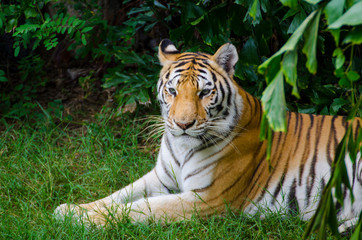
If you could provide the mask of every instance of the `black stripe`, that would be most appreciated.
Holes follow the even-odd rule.
[[[187,64],[188,63],[190,63],[186,61],[182,61],[180,62],[176,65],[175,64],[174,68],[177,68]]]
[[[158,93],[161,94],[161,89],[163,85],[163,82],[160,78],[159,82],[160,80],[158,88]]]
[[[330,165],[332,165],[332,163],[334,160],[334,156],[336,149],[336,143],[337,139],[336,136],[335,121],[337,118],[337,116],[333,116],[333,118],[331,120],[330,135],[328,141],[328,145],[329,149],[328,154],[328,160],[330,161]],[[332,144],[332,140],[334,140],[334,144]]]
[[[211,71],[213,82],[214,80],[214,85],[217,81],[216,75],[212,72]]]
[[[212,182],[208,185],[204,187],[200,188],[193,189],[192,191],[197,192],[203,192],[207,190],[209,188],[214,184],[214,181]]]
[[[295,177],[293,181],[293,182],[290,188],[287,201],[288,203],[288,207],[289,211],[291,214],[292,215],[298,214],[299,210],[299,207],[298,202],[296,196],[296,189],[297,181]]]
[[[275,171],[278,167],[280,162],[281,156],[284,152],[283,150],[285,146],[286,141],[283,141],[281,147],[278,147],[281,140],[282,133],[280,132],[279,131],[278,139],[278,143],[276,144],[278,155],[279,156],[271,156],[271,160],[275,160],[276,161],[276,165],[273,169],[271,173],[269,173],[269,176],[267,181],[264,187],[262,194],[258,197],[257,202],[259,202],[264,196],[266,192],[266,188],[267,190],[269,186],[269,184],[275,173]],[[272,141],[274,141],[274,136],[273,139]],[[285,134],[284,136],[286,136]]]
[[[194,151],[193,149],[189,151],[186,155],[184,161],[181,166],[182,169],[185,165],[192,157],[197,150],[195,149]]]
[[[262,163],[266,163],[266,150],[262,152],[261,149],[264,145],[265,145],[266,141],[262,141],[257,150],[254,154],[253,159],[256,159],[260,152],[264,154],[258,159],[259,162],[257,166],[252,175],[252,176],[255,176],[256,173],[259,169]],[[256,186],[260,186],[256,184],[259,181],[261,174],[262,176],[265,172],[262,170],[261,170],[256,178],[254,177],[253,177],[252,186],[246,196],[249,196]],[[240,206],[240,208],[241,208],[245,202],[245,199]],[[234,199],[236,199],[240,196],[242,192],[238,194],[238,196]],[[264,190],[265,189],[261,190],[264,191]],[[264,165],[265,167],[265,164]]]
[[[203,53],[197,52],[197,55],[201,56],[208,59],[210,56],[207,55]]]
[[[291,120],[289,119],[291,119],[291,115],[292,113],[291,112],[287,112],[287,132],[289,132],[289,128]]]
[[[277,186],[273,194],[272,204],[273,206],[277,198],[284,183],[285,179],[285,173],[286,169],[285,169],[282,175],[279,180],[279,184],[277,184]]]
[[[194,60],[195,58],[196,57],[191,57],[183,56],[179,58],[178,57],[178,61],[183,61]]]
[[[208,67],[203,64],[199,62],[198,61],[197,65],[203,68],[207,68]]]
[[[249,98],[249,94],[245,93],[247,94],[245,94],[247,102],[249,106],[251,114],[252,116],[252,106],[251,102]]]
[[[319,121],[318,122],[316,129],[316,135],[315,133],[316,141],[314,148],[313,156],[311,165],[309,173],[309,176],[310,174],[312,179],[311,181],[311,185],[307,186],[307,205],[309,205],[310,199],[312,196],[311,197],[311,192],[313,188],[315,182],[316,172],[315,168],[319,150],[318,147],[319,147],[319,143],[321,136],[321,132],[323,124],[325,119],[325,115],[321,115],[322,119]]]
[[[188,178],[195,176],[195,175],[200,173],[208,168],[213,165],[218,164],[215,162],[211,162],[213,163],[210,163],[193,171],[193,172],[187,175],[184,179],[185,182]]]
[[[294,132],[295,135],[297,131],[299,126],[298,123],[299,125],[299,120],[300,114],[295,113],[296,117],[295,127]]]
[[[261,101],[258,100],[260,99],[255,98],[257,103],[257,109],[258,107],[257,112],[259,114],[257,118],[258,119],[257,126],[259,127],[261,122],[262,114],[262,110]]]
[[[188,69],[178,69],[174,71],[176,73],[180,73],[187,70]]]
[[[196,53],[190,52],[186,52],[188,53],[183,53],[181,57],[180,58],[191,56],[195,57],[198,55]]]
[[[161,184],[168,192],[169,193],[171,193],[171,191],[161,180],[156,170],[156,168],[154,168],[154,169],[156,176]]]
[[[171,155],[173,159],[177,165],[179,167],[180,167],[180,163],[174,154],[173,150],[169,142],[167,135],[165,135],[165,140],[166,146],[171,154]]]
[[[356,120],[355,118],[355,121],[357,121],[355,132],[354,139],[356,141],[358,137],[358,134],[360,130],[361,125],[360,127],[360,123],[357,118]]]
[[[174,182],[175,182],[175,180],[171,175],[167,169],[163,160],[162,155],[160,155],[160,159],[161,165],[164,171],[169,178]]]
[[[231,91],[232,93],[230,85],[228,81],[229,80],[224,77],[225,76],[220,75],[222,76],[227,87],[228,92],[227,97],[227,105],[230,106],[231,104]]]
[[[205,70],[201,69],[195,69],[198,71],[205,74],[207,73]]]
[[[178,74],[176,75],[166,83],[170,85],[171,83],[172,85],[172,83],[175,79],[176,78],[182,75],[180,74]]]
[[[303,163],[309,155],[309,151],[310,147],[309,142],[310,144],[309,138],[310,140],[310,134],[312,127],[312,122],[309,127],[307,132],[306,137],[302,142],[306,143],[305,144],[303,154],[301,160],[302,162],[299,168],[299,186],[303,185],[302,184],[302,178],[304,171],[304,163]],[[300,122],[300,130],[302,130],[304,125],[303,124],[303,120],[305,115],[301,115]],[[298,138],[298,142],[300,142],[299,140]]]

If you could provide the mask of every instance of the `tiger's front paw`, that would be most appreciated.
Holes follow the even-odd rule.
[[[107,221],[107,217],[108,211],[105,210],[107,209],[99,209],[95,210],[93,209],[87,210],[81,206],[79,206],[72,204],[62,204],[55,209],[54,214],[55,218],[61,221],[63,221],[67,218],[68,218],[76,222],[76,223],[83,224],[87,226],[94,225],[98,226],[102,226],[106,225]]]
[[[66,217],[68,217],[79,222],[85,217],[85,210],[73,204],[61,204],[61,205],[57,207],[54,211],[54,214],[53,214],[57,220],[59,220],[64,221]]]

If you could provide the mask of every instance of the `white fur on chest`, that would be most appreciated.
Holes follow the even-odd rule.
[[[169,144],[166,143],[166,136],[162,140],[160,154],[157,164],[158,171],[166,171],[170,174],[164,173],[163,176],[166,181],[167,179],[174,182],[173,183],[169,182],[170,186],[173,186],[181,192],[200,189],[204,188],[212,184],[213,180],[214,169],[224,154],[221,150],[231,141],[234,136],[232,133],[228,138],[208,147],[202,146],[202,142],[198,139],[174,137],[170,135],[167,136]],[[174,178],[170,180],[169,174]]]

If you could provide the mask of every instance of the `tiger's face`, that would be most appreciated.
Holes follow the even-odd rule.
[[[233,129],[236,125],[240,114],[240,103],[236,102],[237,94],[237,89],[234,85],[232,78],[234,71],[234,66],[238,59],[235,47],[230,44],[223,45],[213,56],[202,53],[180,53],[170,40],[163,40],[160,45],[159,50],[159,57],[160,61],[163,66],[158,84],[158,99],[160,103],[163,117],[165,121],[166,130],[174,136],[179,137],[195,138],[203,140],[208,140],[218,138],[225,138]]]

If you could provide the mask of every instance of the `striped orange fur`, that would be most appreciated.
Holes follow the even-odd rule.
[[[64,204],[56,208],[56,215],[63,216],[72,210],[79,219],[102,225],[107,223],[110,211],[117,218],[122,218],[125,213],[135,221],[144,221],[151,217],[163,221],[166,217],[167,221],[189,219],[196,209],[200,216],[224,213],[228,204],[232,210],[254,213],[261,207],[274,211],[283,210],[300,214],[303,219],[310,219],[318,203],[322,190],[330,176],[331,166],[337,147],[349,125],[353,123],[353,132],[355,139],[360,130],[362,121],[358,118],[352,123],[341,116],[321,116],[287,112],[287,132],[273,132],[270,165],[266,160],[267,141],[259,140],[262,112],[262,106],[259,100],[242,89],[233,79],[234,67],[238,59],[235,47],[230,44],[225,44],[213,55],[202,53],[180,53],[170,40],[163,40],[159,48],[159,59],[163,66],[157,86],[159,100],[165,127],[159,154],[155,168],[137,181],[107,197],[94,202],[77,206]],[[362,162],[360,152],[354,165],[346,156],[349,179],[352,184],[355,202],[351,204],[349,191],[345,191],[344,208],[338,211],[339,220],[347,220],[345,227],[352,225],[362,210]]]

